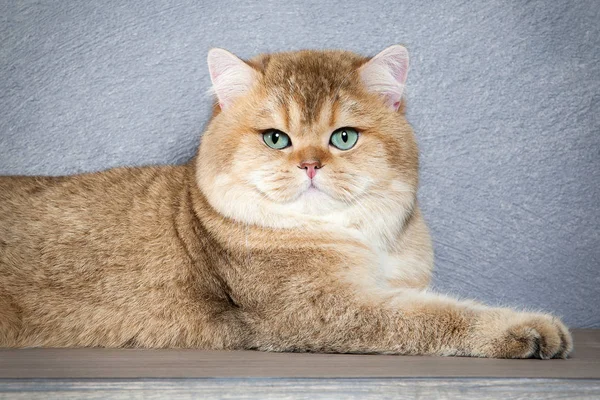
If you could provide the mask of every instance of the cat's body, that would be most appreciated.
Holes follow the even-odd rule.
[[[0,346],[95,346],[186,347],[293,351],[367,352],[488,356],[497,357],[566,357],[572,345],[567,329],[555,318],[541,314],[529,314],[453,300],[421,291],[429,284],[432,265],[431,242],[416,201],[418,157],[411,129],[398,109],[406,72],[401,48],[395,46],[370,61],[348,52],[302,52],[260,57],[245,64],[228,53],[214,52],[209,63],[220,106],[206,131],[197,157],[184,166],[170,167],[123,168],[97,173],[61,178],[0,177]],[[331,134],[340,131],[347,139],[356,132],[356,143],[348,148]],[[290,144],[282,148],[269,136],[276,132],[285,135]],[[389,86],[385,79],[397,79],[398,87]]]
[[[22,177],[0,177],[1,294],[3,321],[17,321],[21,328],[18,339],[7,345],[28,346],[112,346],[238,348],[250,345],[250,329],[244,325],[242,314],[253,309],[253,303],[260,302],[260,291],[244,295],[245,291],[263,286],[272,290],[281,282],[294,276],[289,267],[323,270],[311,260],[332,256],[317,254],[329,242],[335,244],[344,241],[339,251],[349,254],[361,239],[355,231],[355,239],[343,237],[342,228],[325,223],[320,227],[287,230],[284,234],[232,223],[213,210],[199,191],[195,190],[194,162],[176,167],[120,168],[99,173],[57,178]],[[430,254],[429,242],[420,216],[416,213],[409,218],[410,233],[424,242],[405,248],[416,254],[420,245],[425,251],[424,258]],[[406,271],[403,277],[408,286],[426,287],[429,279],[429,264],[424,262],[422,270]],[[277,270],[266,268],[255,277],[245,272],[270,259],[280,264]],[[371,247],[373,254],[387,261],[376,244],[364,237],[360,245]],[[279,249],[275,258],[262,243],[268,236],[269,246]],[[416,240],[399,236],[397,242]]]
[[[218,324],[220,309],[228,300],[223,297],[223,289],[215,269],[219,264],[210,236],[193,232],[196,225],[190,210],[186,181],[188,176],[186,167],[155,167],[136,169],[118,169],[102,173],[62,178],[0,178],[0,268],[2,276],[0,291],[3,295],[0,314],[10,309],[14,313],[8,320],[18,320],[18,337],[7,345],[28,346],[178,346],[232,347],[232,342],[219,345],[222,340],[217,334],[208,339],[211,324]],[[195,247],[202,246],[202,254],[191,254],[186,244],[192,235],[197,236]],[[208,258],[197,262],[191,256],[199,257],[203,254]]]

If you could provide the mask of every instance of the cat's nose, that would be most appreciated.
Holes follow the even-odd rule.
[[[305,169],[307,174],[310,179],[312,179],[316,176],[317,170],[321,168],[322,166],[320,161],[310,160],[308,161],[304,161],[297,166],[302,169]]]

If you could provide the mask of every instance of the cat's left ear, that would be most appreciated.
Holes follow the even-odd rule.
[[[369,91],[379,94],[382,98],[387,106],[391,108],[395,111],[400,107],[404,88],[408,72],[409,60],[408,52],[406,48],[400,45],[394,45],[385,49],[360,67],[359,71],[362,81]]]
[[[218,99],[221,109],[225,109],[231,105],[233,101],[250,90],[257,78],[257,71],[235,55],[223,49],[218,48],[214,48],[209,51],[207,59],[211,80],[213,85],[213,89]]]

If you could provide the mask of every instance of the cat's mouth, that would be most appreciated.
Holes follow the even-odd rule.
[[[295,202],[299,200],[303,200],[309,198],[313,198],[317,196],[325,196],[331,197],[326,188],[325,188],[310,178],[308,181],[302,183],[292,198],[286,202]]]
[[[358,194],[353,192],[347,183],[345,186],[343,182],[336,182],[329,179],[308,179],[302,186],[298,192],[297,198],[308,197],[313,198],[318,196],[323,200],[334,201],[343,203],[347,203],[349,200],[358,198],[363,194],[364,190],[361,190]],[[358,185],[355,185],[358,189]]]
[[[274,188],[262,188],[256,184],[253,188],[259,193],[259,195],[279,204],[295,204],[318,203],[322,205],[329,204],[333,202],[344,201],[339,196],[335,188],[330,186],[331,182],[321,182],[317,179],[307,179],[300,182],[295,188],[291,185],[281,186]]]
[[[305,189],[300,192],[298,198],[302,198],[311,199],[319,198],[323,199],[325,196],[331,200],[335,200],[337,198],[327,188],[322,185],[320,185],[313,180],[311,180],[309,184],[307,184]]]
[[[300,194],[307,194],[322,193],[326,194],[321,188],[315,181],[314,179],[310,179],[307,188]]]
[[[304,193],[308,194],[319,193],[323,193],[322,191],[313,185],[312,184],[309,188],[304,191]]]

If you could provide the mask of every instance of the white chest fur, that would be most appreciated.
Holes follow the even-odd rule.
[[[254,191],[230,183],[226,176],[219,176],[215,181],[205,184],[207,199],[215,209],[225,216],[247,224],[280,229],[298,229],[312,231],[328,231],[345,238],[349,236],[362,242],[372,253],[378,277],[377,281],[383,284],[395,281],[394,285],[423,286],[423,282],[428,282],[431,268],[430,249],[423,252],[415,248],[406,236],[412,234],[404,229],[405,222],[413,211],[415,199],[413,191],[399,183],[394,186],[391,192],[376,196],[365,196],[361,201],[350,204],[340,203],[323,194],[308,199],[303,197],[292,203],[281,204],[265,201],[264,196]]]

